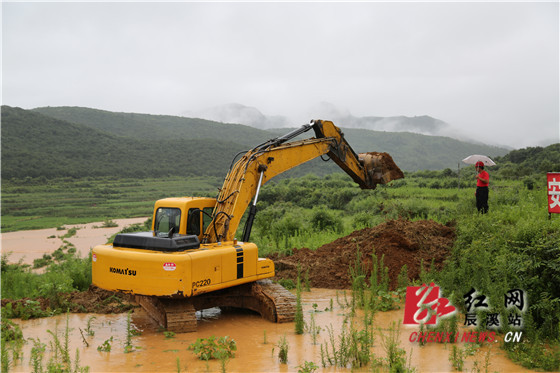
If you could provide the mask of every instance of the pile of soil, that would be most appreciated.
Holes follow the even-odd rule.
[[[104,314],[119,313],[127,311],[138,306],[134,301],[133,296],[109,291],[101,289],[91,284],[87,291],[79,292],[63,293],[58,301],[64,304],[63,308],[68,310],[73,313],[97,313]],[[53,304],[54,300],[49,298],[39,297],[32,300],[38,302],[42,311],[57,308],[60,304]],[[1,299],[1,306],[5,307],[8,303],[12,303],[12,308],[16,309],[19,304],[25,307],[30,298],[24,298],[16,300]]]
[[[356,263],[358,247],[361,255],[361,263],[369,278],[372,268],[372,254],[374,249],[378,260],[384,255],[384,264],[388,269],[391,290],[396,288],[398,274],[406,263],[409,281],[419,278],[421,262],[427,270],[433,261],[435,269],[441,269],[444,261],[448,256],[456,236],[454,228],[450,225],[442,225],[431,220],[411,221],[400,219],[385,222],[375,227],[362,229],[323,246],[314,251],[306,248],[294,249],[291,256],[280,257],[276,254],[269,257],[275,262],[276,270],[276,279],[297,279],[298,264],[302,274],[308,273],[311,286],[319,288],[342,289],[351,289],[351,279],[348,269]]]
[[[73,292],[68,294],[68,302],[74,306],[74,310],[71,312],[82,312],[89,313],[93,312],[103,314],[118,313],[127,311],[138,306],[134,299],[133,295],[126,294],[105,290],[92,285],[89,288],[86,292]]]

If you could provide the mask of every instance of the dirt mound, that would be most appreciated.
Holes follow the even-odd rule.
[[[138,306],[134,300],[134,296],[105,290],[90,284],[89,290],[82,292],[73,292],[68,295],[68,301],[74,306],[74,310],[71,312],[82,312],[89,313],[91,312],[107,314],[112,313],[118,313],[127,311]]]
[[[109,291],[101,289],[91,284],[88,290],[81,292],[61,293],[58,299],[40,297],[33,299],[43,311],[60,307],[74,313],[99,313],[103,314],[118,313],[127,311],[138,306],[134,301],[132,296]],[[8,303],[12,303],[12,309],[17,309],[18,305],[21,307],[28,307],[29,297],[17,300],[1,299],[1,306],[5,307]]]
[[[436,269],[440,269],[449,254],[455,238],[455,232],[453,227],[439,224],[431,220],[413,221],[399,219],[386,222],[375,227],[362,229],[323,246],[314,251],[304,248],[295,250],[291,256],[283,257],[271,256],[276,266],[276,278],[287,278],[295,280],[297,276],[297,266],[300,266],[302,273],[308,271],[311,287],[338,289],[347,289],[351,287],[349,268],[356,262],[358,246],[361,254],[361,260],[368,275],[372,269],[372,253],[374,249],[379,260],[384,254],[384,264],[388,269],[391,289],[396,288],[397,278],[402,266],[406,264],[410,281],[419,277],[421,261],[427,269],[433,260]]]

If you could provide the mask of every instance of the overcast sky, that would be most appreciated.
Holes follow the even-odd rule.
[[[555,1],[535,3],[430,2],[278,3],[201,3],[149,3],[135,2],[113,3],[38,3],[2,2],[2,104],[28,109],[43,106],[82,106],[114,111],[174,115],[229,103],[238,103],[257,108],[266,115],[286,115],[304,123],[310,119],[302,115],[320,102],[328,102],[357,116],[428,115],[445,121],[485,142],[521,147],[538,145],[544,140],[559,142],[559,3]]]

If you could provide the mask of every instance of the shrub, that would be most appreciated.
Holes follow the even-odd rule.
[[[296,290],[296,299],[295,322],[295,330],[296,334],[303,334],[305,326],[301,296],[302,287],[301,284],[300,277],[298,274]]]
[[[278,355],[279,361],[283,364],[287,364],[288,360],[288,356],[289,346],[285,336],[283,336],[280,340],[276,346],[279,350]]]
[[[191,350],[202,360],[220,359],[226,356],[230,358],[235,356],[235,351],[238,349],[235,341],[226,336],[218,338],[213,336],[203,339],[199,338],[187,348]]]
[[[343,225],[341,220],[332,212],[328,210],[322,208],[318,208],[313,210],[311,221],[311,224],[313,228],[319,231],[323,231],[330,230],[336,232],[341,232],[343,229]]]

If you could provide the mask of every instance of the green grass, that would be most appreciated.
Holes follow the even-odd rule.
[[[195,177],[187,178],[171,177],[173,178],[140,180],[132,179],[97,178],[83,179],[62,179],[52,180],[34,179],[22,181],[2,181],[2,232],[49,228],[64,225],[95,222],[121,218],[144,217],[151,215],[154,203],[158,199],[177,196],[215,196],[221,183],[220,178],[209,178]]]

